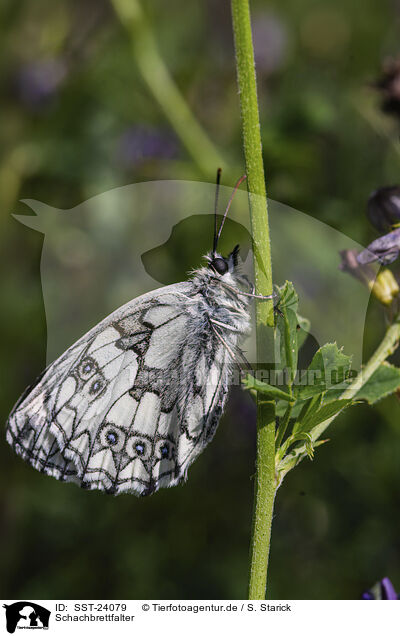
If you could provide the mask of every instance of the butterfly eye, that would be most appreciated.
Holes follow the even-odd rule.
[[[221,258],[214,258],[210,263],[210,267],[215,270],[218,274],[222,275],[226,273],[228,270],[228,265],[225,259]]]
[[[151,452],[151,444],[139,437],[131,437],[128,441],[126,449],[127,454],[133,459],[138,458],[145,459],[149,459]]]
[[[160,449],[161,458],[163,458],[164,459],[169,457],[169,446],[166,444],[164,444]]]
[[[96,395],[103,389],[104,385],[103,381],[98,379],[96,379],[91,385],[89,389],[89,393],[92,395]]]
[[[81,361],[78,370],[80,376],[83,380],[87,380],[96,370],[97,368],[96,364],[94,360],[90,358],[86,358]]]
[[[162,439],[156,444],[155,456],[162,460],[164,459],[167,460],[173,459],[174,455],[174,444],[168,440]]]
[[[116,427],[112,424],[107,424],[100,430],[100,441],[103,446],[111,448],[114,451],[120,451],[123,449],[125,441],[125,436],[124,432]]]
[[[109,431],[106,436],[106,438],[108,442],[111,446],[114,446],[118,441],[118,435],[113,431]]]

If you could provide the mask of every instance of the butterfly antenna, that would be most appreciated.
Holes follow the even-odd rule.
[[[216,182],[215,200],[214,211],[214,230],[213,249],[213,253],[215,256],[218,241],[217,236],[218,232],[217,225],[217,219],[218,203],[220,187],[221,172],[223,171],[219,167],[217,171]]]
[[[225,211],[216,237],[215,246],[215,251],[217,246],[227,215],[232,203],[234,197],[238,189],[241,184],[247,177],[247,175],[242,175],[237,182],[229,200]]]

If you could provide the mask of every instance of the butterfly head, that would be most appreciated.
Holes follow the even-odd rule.
[[[239,245],[236,245],[228,257],[224,257],[216,252],[212,252],[206,257],[208,261],[208,267],[215,273],[222,276],[228,273],[233,274],[235,270],[238,265]]]

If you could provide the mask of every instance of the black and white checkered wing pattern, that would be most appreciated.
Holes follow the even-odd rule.
[[[71,347],[47,369],[34,387],[25,392],[10,414],[7,429],[7,440],[17,453],[35,468],[61,480],[71,481],[90,489],[99,489],[115,494],[126,492],[148,494],[162,487],[173,486],[186,477],[187,469],[213,436],[224,404],[229,378],[229,355],[196,305],[196,293],[190,281],[173,285],[135,299],[109,316]]]

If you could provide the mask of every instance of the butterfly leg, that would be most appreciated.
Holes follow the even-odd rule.
[[[227,350],[233,361],[237,363],[240,367],[242,371],[254,371],[251,365],[239,347],[235,347],[235,352],[232,348],[226,341],[223,337],[219,330],[217,326],[213,325],[224,326],[224,328],[229,328],[233,330],[229,325],[225,325],[224,323],[220,323],[214,320],[210,320],[212,330],[215,335],[220,342],[225,348]]]
[[[279,296],[278,292],[274,292],[270,295],[265,295],[255,294],[254,291],[254,286],[255,285],[251,284],[252,293],[239,291],[232,286],[227,283],[220,281],[218,282],[226,288],[235,293],[235,295],[239,295],[243,296],[257,299],[262,300],[269,300],[273,299],[277,296]]]

